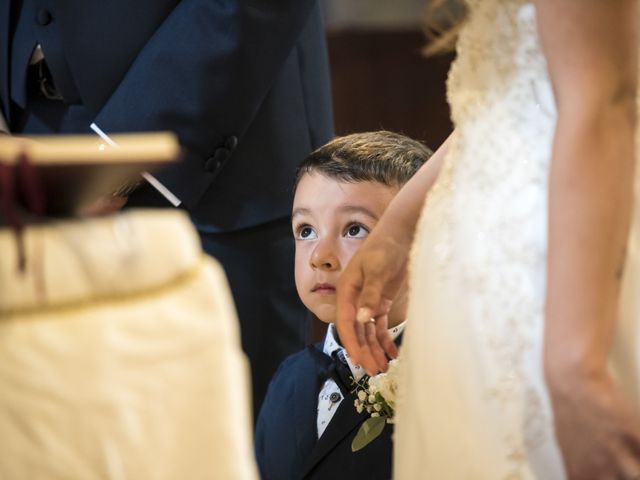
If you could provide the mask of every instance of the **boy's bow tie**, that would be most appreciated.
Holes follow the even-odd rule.
[[[335,350],[330,357],[319,350],[311,344],[308,348],[317,368],[318,374],[322,381],[324,381],[329,378],[333,379],[339,387],[345,397],[353,391],[354,384],[353,379],[353,375],[346,361],[339,357],[339,350]]]

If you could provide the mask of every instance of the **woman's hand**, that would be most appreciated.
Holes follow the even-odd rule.
[[[554,410],[556,433],[570,479],[640,479],[640,425],[627,402],[606,373],[606,364],[616,322],[621,271],[632,208],[636,125],[636,100],[638,79],[637,46],[637,0],[600,1],[534,0],[538,31],[554,93],[557,113],[549,179],[549,218],[546,319],[545,324],[545,371]]]
[[[76,213],[82,217],[90,217],[110,215],[122,209],[129,198],[124,196],[105,195],[88,204],[81,206]]]
[[[640,479],[640,422],[619,390],[608,376],[600,375],[595,378],[581,379],[568,379],[565,375],[563,384],[550,385],[550,391],[555,417],[556,434],[564,459],[569,480],[599,479],[604,480],[625,480]]]
[[[408,250],[411,244],[399,243],[390,236],[380,223],[352,259],[342,274],[338,283],[338,298],[337,325],[341,342],[349,352],[353,360],[360,365],[371,375],[387,369],[388,364],[387,355],[394,358],[397,354],[397,349],[387,330],[387,315],[396,296],[400,290],[406,278]],[[399,314],[406,316],[406,311]]]
[[[437,178],[454,134],[452,133],[433,155],[397,194],[372,232],[342,273],[338,283],[337,314],[336,323],[341,341],[355,362],[359,364],[371,375],[386,370],[388,365],[387,356],[395,357],[398,351],[387,330],[387,316],[396,297],[406,279],[408,254],[412,244],[416,225],[427,193]],[[394,314],[407,315],[399,310],[406,307],[404,295],[402,301],[398,300]]]

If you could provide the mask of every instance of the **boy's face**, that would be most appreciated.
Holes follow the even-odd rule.
[[[391,187],[378,182],[367,181],[352,183],[344,183],[315,172],[303,174],[298,185],[294,199],[292,215],[292,227],[296,244],[295,265],[295,280],[298,293],[305,306],[310,310],[322,321],[328,323],[336,322],[336,286],[341,272],[377,222],[392,199],[398,191],[398,187]]]

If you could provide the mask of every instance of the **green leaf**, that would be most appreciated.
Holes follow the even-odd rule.
[[[353,452],[359,451],[367,445],[381,434],[386,424],[386,418],[381,416],[379,417],[372,417],[364,421],[353,440],[351,446],[352,453]]]

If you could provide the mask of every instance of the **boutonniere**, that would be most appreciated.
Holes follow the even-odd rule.
[[[365,376],[358,381],[354,383],[355,387],[352,391],[357,397],[354,401],[355,410],[359,413],[365,413],[370,416],[362,424],[351,445],[352,453],[362,449],[381,434],[387,424],[393,423],[395,414],[396,396],[398,385],[397,379],[399,363],[398,358],[389,362],[388,371],[371,377]]]

